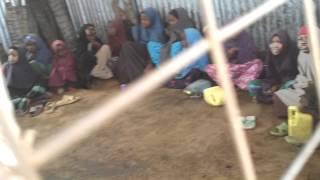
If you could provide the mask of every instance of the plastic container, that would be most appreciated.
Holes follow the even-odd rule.
[[[288,133],[289,137],[293,138],[296,140],[303,142],[307,140],[308,140],[312,133],[313,125],[313,119],[311,115],[300,112],[298,107],[294,106],[290,106],[289,108],[288,106]]]
[[[225,101],[224,94],[224,92],[222,88],[218,86],[217,86],[210,88],[206,89],[203,91],[204,99],[209,105],[216,106],[220,106],[224,105]]]

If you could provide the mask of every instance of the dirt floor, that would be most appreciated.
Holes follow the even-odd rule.
[[[195,180],[199,179],[228,180],[237,180],[242,178],[230,133],[228,124],[223,108],[216,108],[208,106],[202,99],[190,99],[177,90],[159,89],[117,117],[111,125],[102,127],[100,131],[95,134],[64,154],[61,158],[49,163],[42,171],[43,179],[50,180],[128,180],[142,180],[146,179],[169,180]],[[299,151],[299,148],[285,143],[284,139],[270,136],[267,131],[280,120],[272,116],[272,110],[271,106],[253,104],[244,91],[239,94],[242,111],[244,115],[254,115],[258,117],[258,125],[256,129],[247,132],[255,165],[260,180],[277,180]],[[43,114],[34,118],[22,118],[18,121],[24,129],[33,128],[38,131],[40,140],[54,133],[58,129],[80,117],[95,106],[105,98],[109,98],[119,91],[116,81],[109,81],[100,85],[94,90],[86,91],[82,90],[75,93],[83,98],[80,102],[57,110],[54,114]],[[300,176],[300,180],[320,180],[320,155],[317,151]]]

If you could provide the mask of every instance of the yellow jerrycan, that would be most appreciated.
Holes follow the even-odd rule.
[[[289,137],[291,137],[299,141],[303,142],[307,140],[308,140],[312,133],[313,125],[313,118],[311,115],[300,112],[298,107],[294,106],[289,106],[288,109],[288,133]]]
[[[204,90],[203,93],[204,99],[209,105],[216,106],[220,106],[224,105],[225,102],[224,97],[224,92],[222,88],[218,86],[216,86]]]

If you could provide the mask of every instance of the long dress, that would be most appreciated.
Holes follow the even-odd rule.
[[[31,100],[34,100],[45,94],[46,90],[44,87],[39,84],[39,77],[33,70],[31,66],[26,59],[25,52],[23,48],[17,49],[19,56],[19,58],[17,62],[13,64],[9,62],[5,63],[3,67],[3,70],[7,86],[9,90],[10,96],[14,105],[16,109],[20,110],[25,111],[29,108],[28,106]]]
[[[299,73],[296,77],[294,81],[294,83],[292,87],[286,89],[282,89],[276,92],[275,93],[275,94],[285,105],[290,106],[296,106],[300,107],[301,103],[301,96],[305,94],[305,90],[303,89],[307,88],[309,83],[311,82],[315,82],[315,76],[314,78],[315,72],[315,68],[313,65],[311,54],[300,52],[299,56],[298,57],[298,69]]]
[[[275,36],[279,38],[282,46],[282,50],[278,55],[274,55],[271,51],[271,48],[268,52],[265,61],[266,71],[266,75],[264,79],[255,80],[250,82],[248,86],[249,91],[251,96],[257,97],[258,102],[262,103],[266,101],[272,102],[272,88],[276,87],[279,89],[288,85],[296,76],[298,72],[297,67],[297,60],[298,52],[297,48],[293,46],[288,34],[284,31],[280,31],[273,34],[270,40],[269,44],[272,45],[272,40]]]
[[[241,89],[246,90],[249,82],[258,78],[263,69],[263,62],[257,58],[256,52],[257,50],[253,40],[246,31],[241,33],[241,34],[225,43],[225,47],[226,51],[232,48],[237,48],[239,49],[237,53],[234,57],[229,58],[229,72],[232,80],[234,84]],[[216,65],[212,64],[207,66],[206,71],[213,81],[219,84],[219,78],[217,75],[217,70]]]
[[[76,61],[74,56],[71,51],[67,48],[66,49],[65,44],[62,40],[57,40],[52,43],[52,49],[55,53],[51,72],[49,78],[49,86],[54,88],[63,87],[67,85],[73,85],[75,84],[77,80],[76,73]],[[63,54],[64,55],[58,55],[57,52],[57,48],[58,44],[65,47]]]
[[[193,63],[184,68],[179,72],[176,75],[174,79],[169,81],[166,85],[169,88],[182,89],[186,87],[193,82],[202,78],[205,77],[205,71],[204,71],[209,62],[207,53],[205,54],[200,57]],[[199,41],[200,41],[202,37],[200,33],[197,29],[193,28],[188,28],[184,30],[185,38],[186,36],[186,41],[189,47],[193,46],[195,44]],[[175,57],[176,56],[183,51],[182,44],[179,42],[171,45],[171,57]]]
[[[162,63],[171,58],[171,49],[174,48],[173,45],[174,44],[180,41],[178,34],[180,32],[184,32],[185,29],[190,28],[195,28],[195,25],[193,20],[188,16],[188,12],[183,8],[177,8],[170,11],[171,12],[170,14],[175,16],[176,17],[178,21],[177,20],[176,24],[171,25],[167,28],[169,32],[169,40],[166,44],[165,43],[161,49],[161,58],[160,56],[161,63]]]
[[[149,62],[156,66],[160,65],[160,51],[162,44],[165,40],[163,26],[160,17],[158,13],[155,9],[151,8],[147,8],[142,11],[152,21],[150,27],[146,28],[141,25],[136,26],[132,28],[132,35],[135,42],[128,42],[123,45],[121,49],[119,58],[115,71],[121,84],[126,84],[131,82],[143,75],[145,69],[149,63]]]
[[[79,82],[79,86],[85,88],[89,88],[92,81],[92,77],[103,79],[109,79],[113,77],[112,71],[107,66],[107,62],[111,57],[111,50],[109,46],[103,44],[101,40],[96,37],[95,41],[100,45],[90,43],[87,39],[85,30],[89,27],[94,25],[90,24],[86,24],[82,26],[82,27],[79,33],[79,37],[77,41],[76,51],[77,65],[78,76]]]
[[[26,55],[27,60],[30,64],[34,71],[35,72],[43,79],[47,79],[49,75],[51,68],[52,59],[52,55],[49,49],[45,43],[38,35],[34,34],[29,34],[24,37],[24,45],[33,44],[37,47],[35,52],[29,52],[27,51],[25,57]]]

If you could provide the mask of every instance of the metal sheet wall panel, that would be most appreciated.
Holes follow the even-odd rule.
[[[0,1],[0,44],[1,42],[5,50],[6,50],[12,45],[11,42],[10,36],[8,30],[8,29],[5,18],[6,16],[6,10],[5,1]]]
[[[254,24],[248,30],[253,36],[257,44],[261,48],[265,48],[270,35],[277,30],[287,30],[292,38],[295,39],[298,27],[304,22],[302,2],[301,0],[290,0],[286,5],[279,8]],[[79,29],[83,23],[93,23],[97,25],[98,33],[100,37],[105,37],[105,26],[108,20],[111,20],[114,16],[111,6],[111,0],[67,0],[68,8],[72,17],[73,24],[76,30],[80,30]],[[195,20],[197,27],[201,27],[203,25],[201,19],[201,8],[198,0],[136,0],[139,11],[147,7],[152,7],[157,8],[163,19],[171,9],[178,7],[183,7],[187,9],[190,16]],[[213,0],[218,21],[220,26],[237,18],[253,9],[265,1],[266,0]],[[316,1],[318,6],[320,5],[320,1]]]

